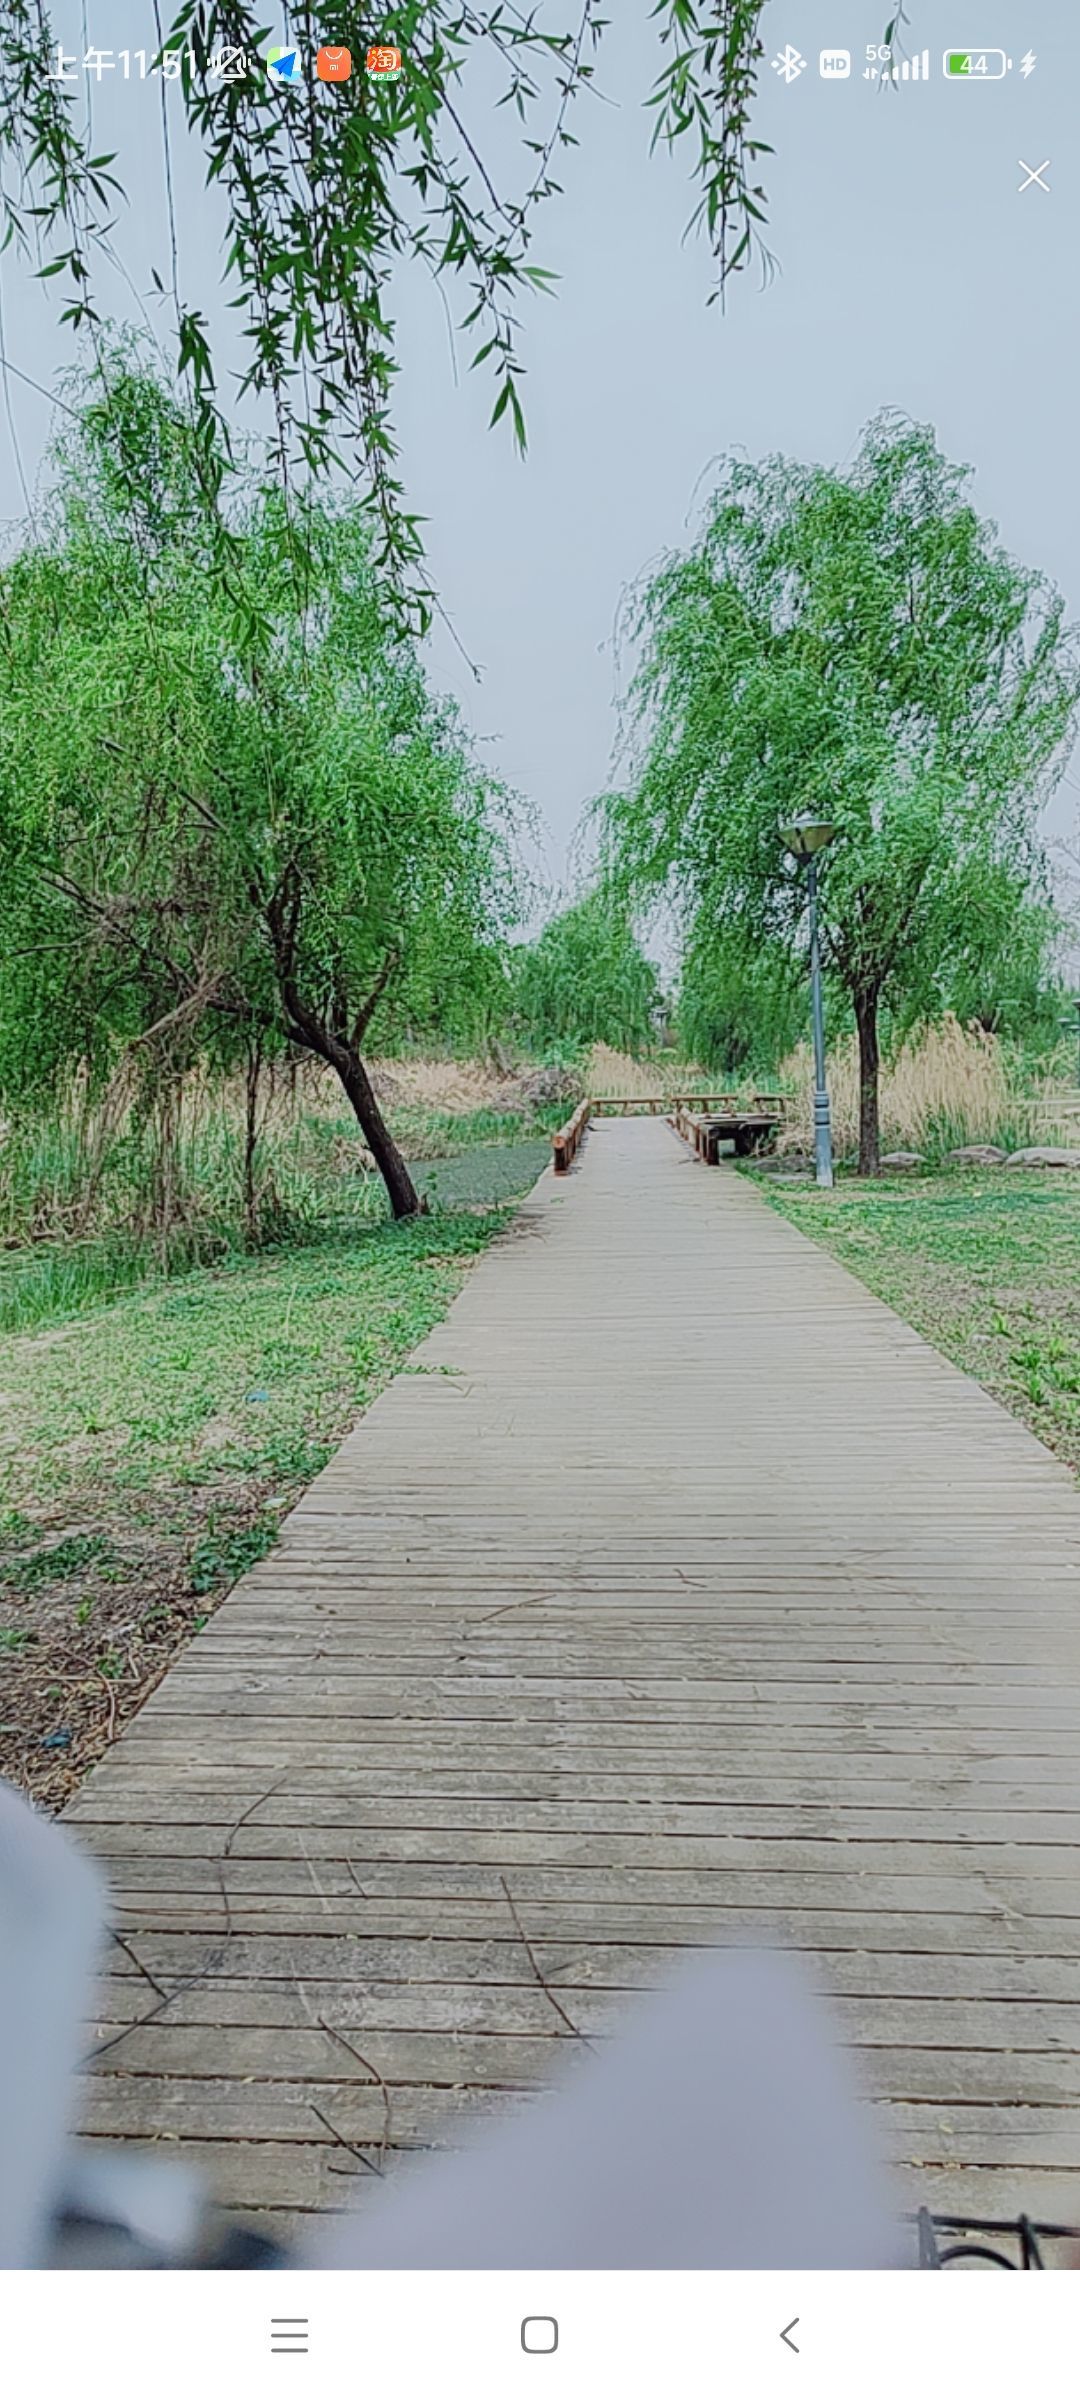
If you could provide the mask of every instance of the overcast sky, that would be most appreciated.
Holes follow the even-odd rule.
[[[649,156],[650,119],[641,104],[660,63],[649,0],[615,0],[594,95],[579,102],[563,197],[546,210],[534,255],[560,275],[556,298],[529,304],[523,331],[530,454],[520,462],[503,427],[488,432],[492,387],[467,371],[470,337],[451,342],[446,308],[427,279],[411,274],[397,293],[403,364],[396,395],[410,503],[425,514],[433,575],[463,647],[483,670],[477,685],[444,628],[431,643],[435,680],[455,691],[493,763],[541,812],[548,872],[563,877],[584,805],[608,780],[616,724],[613,631],[621,593],[660,552],[687,539],[711,460],[731,447],[839,462],[852,451],[865,420],[886,404],[932,422],[946,451],[976,468],[975,499],[1019,557],[1049,572],[1080,614],[1080,495],[1076,470],[1080,15],[1073,0],[964,0],[955,22],[939,0],[909,0],[908,52],[930,48],[931,80],[883,92],[862,79],[865,49],[882,34],[886,0],[767,0],[764,27],[769,61],[791,41],[808,65],[789,85],[766,64],[755,129],[776,151],[763,165],[777,275],[764,290],[756,273],[742,277],[725,310],[706,306],[714,275],[705,247],[682,236],[693,201],[686,159]],[[115,148],[131,203],[117,225],[116,249],[152,316],[150,266],[168,278],[158,90],[112,77],[93,87],[95,142]],[[5,351],[14,364],[50,388],[69,353],[55,325],[55,284],[37,287],[9,252],[1,264]],[[181,291],[209,308],[220,281],[220,220],[177,126]],[[1015,61],[1004,80],[976,87],[943,79],[942,44],[975,32]],[[105,49],[153,41],[147,0],[88,0],[88,37]],[[25,475],[36,475],[48,414],[37,396],[12,379],[7,390]],[[825,43],[854,53],[850,80],[824,82],[817,64]],[[138,316],[131,287],[115,275],[102,288],[111,314]],[[10,516],[20,509],[11,424],[2,422]],[[69,0],[56,16],[81,58],[81,0]],[[1077,793],[1065,788],[1052,807],[1053,830],[1071,833]],[[1020,193],[1024,159],[1051,187]],[[497,156],[512,132],[504,111],[493,133]],[[1037,54],[1032,75],[1018,73],[1026,49]]]

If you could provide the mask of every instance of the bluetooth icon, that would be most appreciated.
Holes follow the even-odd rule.
[[[788,85],[792,84],[804,70],[807,62],[792,43],[788,42],[771,63],[774,69]]]

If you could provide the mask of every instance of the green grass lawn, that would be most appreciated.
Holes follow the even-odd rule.
[[[933,1344],[990,1390],[1076,1471],[1080,1472],[1080,1173],[996,1169],[886,1178],[871,1184],[845,1177],[830,1194],[811,1186],[778,1186],[766,1175],[753,1176],[778,1210],[834,1254]]]
[[[0,1371],[0,1771],[50,1805],[63,1797],[237,1575],[269,1548],[280,1520],[362,1411],[446,1310],[473,1259],[503,1222],[502,1209],[465,1213],[438,1212],[413,1223],[345,1226],[307,1244],[150,1283],[66,1312],[61,1288],[48,1321],[4,1340]],[[532,1154],[493,1172],[498,1198],[527,1187],[538,1170]],[[470,1197],[486,1194],[478,1161]]]

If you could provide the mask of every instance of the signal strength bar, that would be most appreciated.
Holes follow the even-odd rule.
[[[927,81],[930,76],[930,55],[928,48],[910,59],[902,59],[898,64],[894,62],[888,71],[888,79],[894,81]]]

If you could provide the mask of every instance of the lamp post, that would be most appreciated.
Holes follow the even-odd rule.
[[[829,1103],[825,1071],[825,1054],[817,896],[817,857],[836,837],[839,828],[831,821],[805,814],[781,828],[781,837],[791,855],[807,869],[810,940],[810,966],[815,1082],[813,1109],[816,1176],[818,1187],[830,1188],[834,1185]]]
[[[1059,1021],[1064,1031],[1069,1032],[1080,1042],[1080,996],[1073,1001],[1074,1016],[1070,1018],[1064,1018]],[[1080,1081],[1080,1050],[1078,1050],[1078,1081]]]

